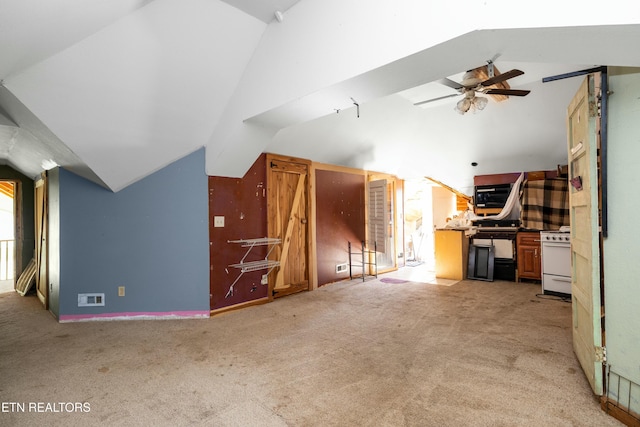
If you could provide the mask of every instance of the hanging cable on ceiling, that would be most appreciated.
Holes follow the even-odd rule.
[[[359,104],[357,103],[353,97],[351,97],[351,99],[353,103],[356,107],[357,114],[357,118],[360,118]]]

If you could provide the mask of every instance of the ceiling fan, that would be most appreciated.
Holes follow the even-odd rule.
[[[488,102],[488,98],[475,95],[478,93],[491,95],[498,101],[506,100],[510,96],[525,96],[531,92],[528,90],[521,90],[511,89],[506,81],[514,77],[524,74],[522,70],[514,69],[500,74],[492,61],[488,61],[488,65],[467,71],[463,76],[463,80],[459,83],[447,78],[440,79],[438,82],[444,85],[452,88],[458,91],[458,93],[444,96],[420,102],[413,104],[417,106],[447,98],[464,95],[463,99],[458,101],[454,109],[457,113],[464,114],[469,111],[483,110],[486,106]]]

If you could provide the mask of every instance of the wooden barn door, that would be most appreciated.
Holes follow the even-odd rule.
[[[575,353],[595,394],[603,395],[603,346],[601,321],[605,311],[601,303],[599,211],[598,194],[598,135],[600,127],[597,99],[600,83],[600,74],[591,74],[586,78],[569,106],[567,119],[568,137],[569,178],[571,184],[569,188],[571,240],[572,284],[573,343]]]
[[[279,297],[302,291],[309,290],[308,236],[309,200],[309,164],[295,159],[283,159],[268,155],[267,160],[268,223],[269,237],[276,237],[281,239],[281,244],[272,252],[272,258],[280,261],[280,266],[269,276],[269,284],[270,296]]]

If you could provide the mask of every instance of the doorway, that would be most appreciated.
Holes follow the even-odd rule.
[[[12,181],[3,181],[0,181],[0,293],[12,292],[15,288],[16,262],[15,228],[16,228],[15,190],[16,184]]]
[[[427,178],[406,180],[404,184],[404,240],[405,265],[412,268],[417,267],[426,272],[435,275],[435,229],[445,227],[447,220],[460,214],[460,211],[464,211],[465,206],[458,203],[458,197],[454,192]]]
[[[403,248],[404,234],[402,229],[403,215],[403,199],[404,189],[402,180],[392,175],[379,173],[367,175],[366,202],[366,229],[367,227],[365,247],[371,254],[375,254],[375,264],[373,257],[368,260],[370,268],[369,274],[374,274],[374,269],[378,273],[394,271],[403,266],[405,261]]]

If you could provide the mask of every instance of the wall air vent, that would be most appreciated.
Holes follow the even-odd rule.
[[[78,307],[95,306],[105,306],[105,293],[86,293],[84,294],[78,294]]]
[[[346,263],[342,263],[344,264],[337,264],[336,267],[336,273],[339,273],[344,272],[348,270],[348,264]]]

